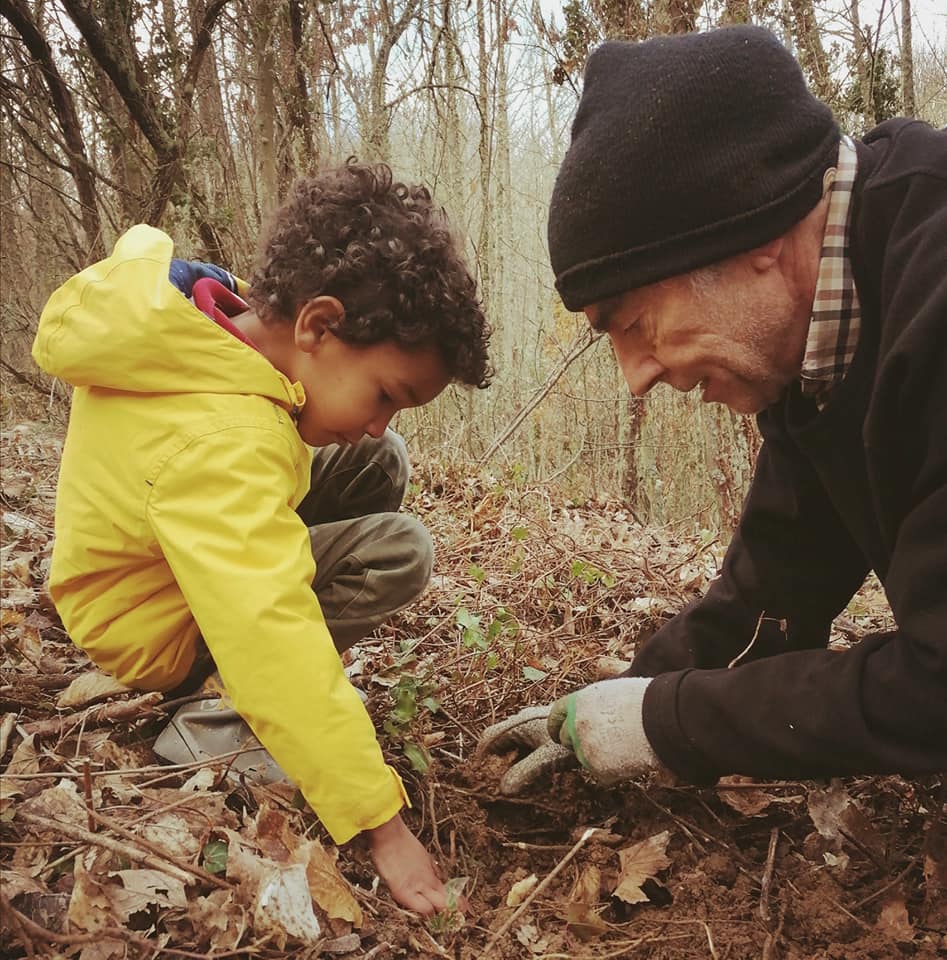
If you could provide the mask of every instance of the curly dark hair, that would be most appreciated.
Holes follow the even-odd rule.
[[[390,340],[408,349],[432,346],[439,350],[452,380],[482,388],[487,386],[494,373],[487,354],[491,330],[482,311],[476,286],[443,210],[435,206],[426,187],[396,182],[387,164],[364,165],[351,159],[341,166],[296,182],[263,236],[247,299],[265,322],[285,322],[293,318],[299,305],[319,295],[335,296],[346,311],[331,331],[344,342],[366,345]]]

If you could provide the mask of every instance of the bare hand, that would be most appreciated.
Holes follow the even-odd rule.
[[[435,864],[428,852],[408,828],[399,814],[386,823],[367,832],[372,856],[378,873],[388,886],[395,901],[402,906],[426,916],[431,916],[450,907],[465,910],[467,905],[463,897],[455,904],[448,904],[448,893]]]

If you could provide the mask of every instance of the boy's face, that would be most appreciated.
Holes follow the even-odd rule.
[[[307,398],[297,424],[302,439],[311,446],[357,443],[363,436],[381,437],[395,413],[402,409],[424,405],[438,396],[450,380],[440,353],[433,346],[410,351],[389,340],[365,346],[350,344],[336,337],[317,317],[308,326],[305,317],[297,317],[295,378],[303,384]],[[304,323],[300,337],[300,318]]]

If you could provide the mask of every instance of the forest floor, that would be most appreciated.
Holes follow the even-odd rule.
[[[823,782],[752,782],[735,778],[704,789],[637,782],[604,790],[572,770],[519,799],[502,798],[496,784],[513,757],[479,758],[473,752],[483,727],[527,705],[544,703],[591,679],[611,674],[664,619],[706,588],[723,552],[717,539],[642,527],[616,503],[568,504],[547,491],[482,477],[450,482],[423,468],[408,505],[430,527],[437,547],[436,576],[422,600],[357,648],[347,662],[352,681],[364,690],[387,757],[404,777],[414,806],[405,816],[470,905],[426,921],[399,909],[378,884],[366,848],[357,840],[338,851],[289,786],[253,786],[228,777],[225,762],[161,768],[150,748],[170,709],[159,696],[116,690],[67,639],[44,588],[52,541],[55,479],[62,442],[58,432],[27,423],[2,435],[3,581],[0,693],[0,892],[2,957],[59,956],[91,960],[160,957],[495,958],[499,960],[618,957],[801,960],[947,956],[947,778],[880,777]],[[882,592],[870,581],[837,622],[833,645],[841,647],[890,622]]]

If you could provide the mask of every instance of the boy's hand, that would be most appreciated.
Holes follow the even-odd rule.
[[[448,908],[448,894],[444,883],[440,877],[435,863],[424,847],[411,832],[399,814],[384,824],[366,832],[376,869],[389,888],[393,897],[399,905],[428,917]],[[465,898],[461,898],[455,906],[462,911],[467,907]]]

